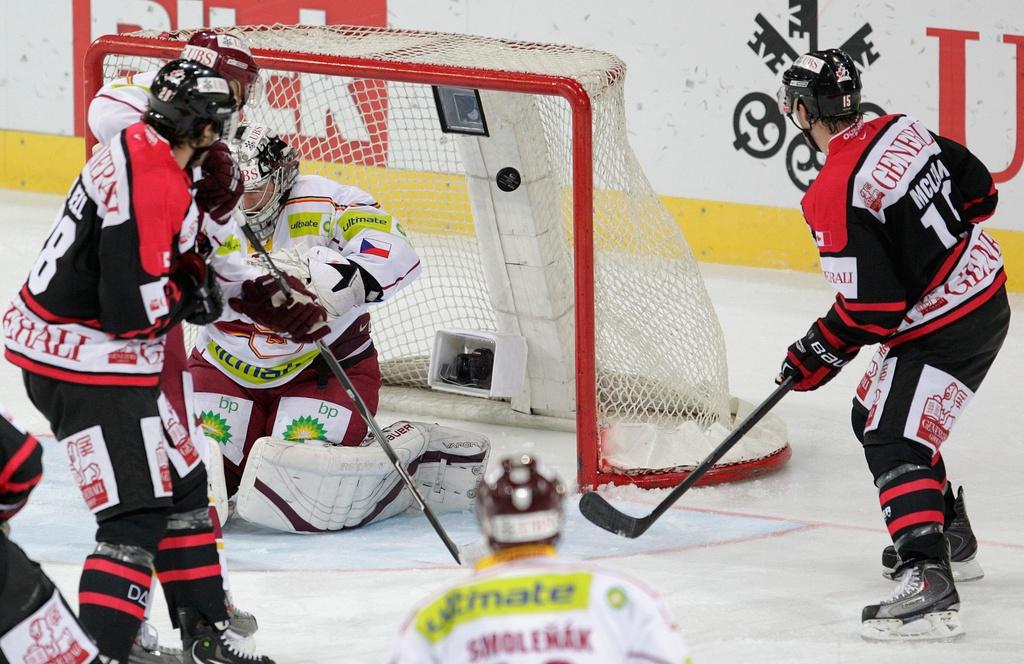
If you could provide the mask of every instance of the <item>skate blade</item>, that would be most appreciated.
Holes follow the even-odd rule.
[[[246,638],[252,637],[258,630],[258,624],[254,615],[246,613],[244,614],[234,611],[229,612],[229,625],[230,629],[241,637]]]
[[[951,569],[954,581],[958,583],[979,580],[983,578],[985,574],[979,562],[974,558],[968,560],[959,562],[955,561],[951,563]],[[894,568],[883,568],[882,576],[889,580],[894,580]]]
[[[960,562],[953,562],[951,566],[953,577],[955,582],[961,582],[978,580],[984,577],[984,572],[980,564],[975,558]]]
[[[906,623],[897,619],[881,619],[862,621],[861,636],[864,640],[872,641],[948,641],[957,639],[965,635],[965,630],[960,622],[957,610],[930,613]]]
[[[133,644],[127,661],[130,664],[181,664],[182,660],[182,651],[179,649],[162,647],[158,650],[146,650],[137,644]]]

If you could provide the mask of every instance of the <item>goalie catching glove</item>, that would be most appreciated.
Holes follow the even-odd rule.
[[[327,247],[318,246],[310,249],[307,254],[307,260],[310,277],[310,284],[320,302],[331,316],[340,316],[369,301],[375,301],[380,298],[379,288],[369,275],[338,252]]]
[[[257,324],[283,334],[300,343],[312,343],[324,337],[330,330],[326,322],[327,315],[324,307],[319,304],[298,278],[288,274],[281,274],[291,290],[290,298],[282,289],[274,277],[268,274],[242,283],[242,297],[228,300],[231,307],[250,318]]]
[[[786,358],[783,363],[775,383],[780,384],[787,378],[793,376],[796,381],[793,387],[794,391],[809,391],[814,390],[828,382],[851,360],[857,355],[860,346],[846,346],[826,327],[822,320],[818,320],[811,327],[805,336],[789,346]]]

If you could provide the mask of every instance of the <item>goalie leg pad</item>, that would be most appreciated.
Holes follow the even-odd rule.
[[[249,521],[275,529],[292,532],[319,532],[359,527],[400,513],[412,505],[412,498],[381,448],[369,438],[361,448],[305,443],[294,443],[268,437],[258,440],[252,450],[238,495],[237,514]],[[398,457],[417,483],[432,508],[447,511],[465,508],[472,503],[476,483],[486,463],[490,445],[483,436],[423,423],[399,422],[384,430]]]
[[[427,447],[415,466],[409,468],[421,495],[435,513],[462,511],[473,507],[477,486],[485,470],[490,450],[489,440],[481,434],[432,424],[399,421],[385,431],[396,447],[402,446],[405,437],[414,434],[427,438]]]
[[[338,530],[360,526],[370,521],[397,514],[409,506],[412,498],[398,486],[400,479],[382,450],[375,447],[353,447],[333,446],[315,442],[292,442],[265,436],[257,440],[251,451],[238,494],[236,509],[238,515],[248,521],[277,530],[308,533]],[[400,458],[407,462],[409,454],[396,450]]]

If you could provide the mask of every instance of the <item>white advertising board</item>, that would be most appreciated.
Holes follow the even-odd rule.
[[[915,114],[932,129],[968,144],[994,172],[1003,208],[989,223],[1004,228],[1024,231],[1024,217],[1007,213],[1024,205],[1024,3],[1008,0],[975,3],[863,1],[851,4],[810,0],[740,0],[728,3],[589,0],[585,2],[450,0],[287,0],[268,4],[233,0],[35,0],[30,3],[0,3],[0,129],[66,135],[81,134],[80,61],[88,42],[100,34],[143,28],[167,29],[240,23],[356,23],[479,34],[527,40],[576,44],[611,51],[624,59],[629,67],[626,88],[628,128],[631,142],[656,191],[661,195],[793,208],[819,167],[797,131],[776,111],[773,99],[782,72],[798,54],[816,48],[845,46],[861,64],[865,85],[864,98],[869,110]]]

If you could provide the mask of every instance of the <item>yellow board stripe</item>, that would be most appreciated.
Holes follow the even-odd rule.
[[[699,261],[814,272],[819,270],[816,250],[798,209],[670,197],[660,199],[680,225]],[[471,235],[474,229],[464,176],[448,174],[309,162],[302,165],[302,171],[356,184],[376,197],[408,229],[418,233],[449,235]],[[0,130],[0,188],[56,194],[64,194],[84,164],[84,142],[82,138]],[[1001,244],[1007,267],[1009,291],[1024,292],[1024,231],[999,229],[986,226],[986,230]],[[421,196],[407,196],[410,185],[425,193]],[[1010,214],[1001,208],[997,214]]]

